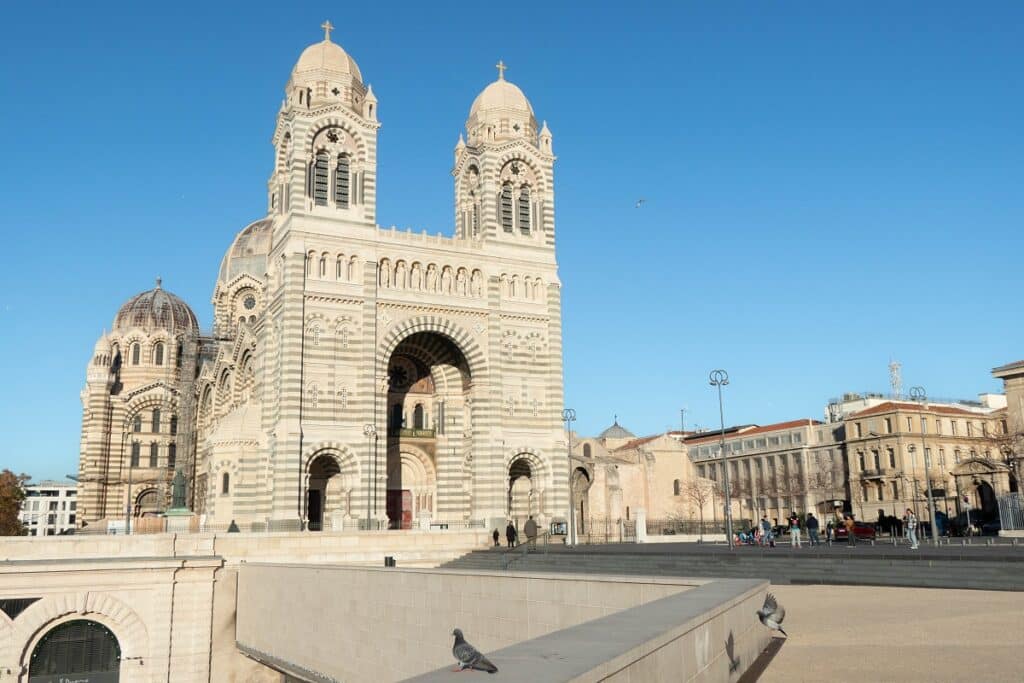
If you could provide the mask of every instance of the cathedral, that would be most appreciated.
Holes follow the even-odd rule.
[[[80,455],[79,523],[89,526],[132,517],[137,526],[171,508],[174,477],[185,482],[185,505],[204,528],[225,530],[232,522],[243,531],[496,527],[513,517],[520,526],[531,514],[543,525],[565,519],[568,502],[565,438],[560,419],[563,402],[561,299],[555,252],[552,134],[498,62],[498,77],[475,98],[453,154],[454,229],[451,237],[384,229],[376,224],[378,101],[352,56],[331,39],[327,21],[324,40],[304,49],[291,72],[273,130],[273,169],[268,179],[266,215],[236,233],[220,264],[212,294],[213,329],[202,331],[190,306],[161,285],[131,298],[115,314],[111,331],[99,338],[87,369]]]

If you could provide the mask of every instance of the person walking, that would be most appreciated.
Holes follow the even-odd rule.
[[[500,547],[500,534],[497,528],[495,528],[492,534],[494,545],[494,547]]]
[[[919,548],[916,532],[918,521],[912,510],[908,508],[906,512],[906,530],[908,539],[911,545],[911,549],[915,550]]]
[[[767,546],[771,542],[773,546],[772,537],[772,530],[770,521],[768,519],[767,515],[764,515],[760,523],[761,531],[761,546]]]
[[[797,514],[794,510],[788,520],[791,542],[791,547],[801,548],[801,534],[800,521]]]
[[[807,529],[809,542],[811,546],[820,546],[820,542],[818,537],[819,523],[818,519],[812,513],[808,513],[805,523],[806,529]]]
[[[847,532],[848,546],[856,546],[855,523],[852,514],[845,515],[844,526]]]
[[[530,515],[528,520],[524,526],[527,542],[531,547],[536,545],[536,540],[538,532],[538,528],[537,524],[534,520],[532,515]]]
[[[510,520],[506,528],[505,535],[506,535],[507,547],[511,548],[515,546],[517,533],[515,528],[511,520]]]

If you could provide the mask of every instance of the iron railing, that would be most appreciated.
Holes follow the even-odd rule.
[[[1010,493],[997,498],[1000,518],[1000,526],[1001,530],[1024,530],[1024,494],[1018,493]]]

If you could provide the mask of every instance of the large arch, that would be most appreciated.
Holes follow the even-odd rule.
[[[386,416],[386,455],[383,465],[387,527],[393,529],[408,528],[438,516],[445,521],[469,517],[469,497],[457,482],[472,474],[463,468],[473,447],[473,370],[466,346],[456,340],[461,334],[445,324],[424,323],[405,326],[382,346],[388,354],[377,360],[386,367],[380,371],[386,379],[386,389],[378,399],[384,399],[378,414]],[[465,342],[478,352],[475,343],[466,335]],[[450,486],[438,487],[438,480],[446,478]],[[423,327],[441,328],[441,332]],[[446,492],[438,497],[439,488]]]
[[[121,650],[118,640],[111,630],[98,621],[90,619],[70,619],[48,629],[33,649],[29,659],[29,682],[40,681],[103,680],[111,683],[120,680]]]

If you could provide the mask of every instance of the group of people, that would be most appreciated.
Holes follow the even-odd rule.
[[[516,547],[519,543],[519,536],[518,531],[513,521],[509,520],[505,530],[505,535],[508,548]],[[528,543],[535,543],[538,532],[538,525],[531,515],[524,525],[524,530],[526,537]],[[499,531],[496,527],[491,534],[494,542],[494,547],[500,547],[500,535]]]

